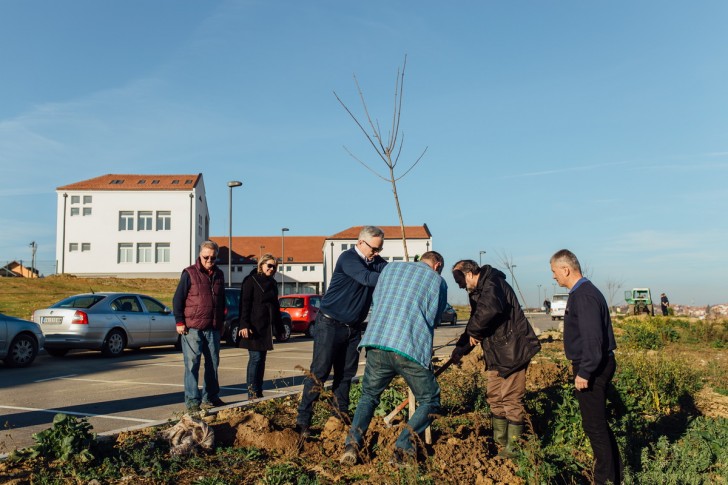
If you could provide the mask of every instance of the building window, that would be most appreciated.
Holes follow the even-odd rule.
[[[112,180],[108,183],[115,185],[122,184],[124,183],[124,180],[116,179]]]
[[[69,252],[77,252],[78,250],[78,243],[69,243]]]
[[[290,272],[291,270],[291,266],[286,266],[286,272]]]
[[[156,226],[157,231],[166,230],[171,230],[171,211],[158,211],[157,214]]]
[[[193,181],[189,179],[188,179],[186,180],[185,181],[185,185],[189,185],[193,183]]]
[[[144,231],[148,230],[149,231],[153,230],[153,215],[151,211],[139,211],[138,216],[138,231]]]
[[[92,212],[92,208],[90,207],[83,207],[83,216],[90,216]]]
[[[78,207],[71,207],[70,211],[70,215],[73,216],[78,216],[80,213],[80,211]]]
[[[81,251],[83,252],[87,252],[91,250],[91,244],[89,243],[82,243],[81,246]]]
[[[341,250],[343,251],[347,250],[347,244],[341,244]]]
[[[80,196],[78,195],[72,195],[71,198],[71,204],[79,204],[80,202]]]
[[[151,184],[154,185],[155,185],[159,184],[160,180],[154,179],[156,180],[152,180]]]
[[[152,247],[151,243],[139,243],[137,246],[137,263],[153,263],[152,256]]]
[[[303,267],[302,265],[302,271],[306,272],[308,271],[308,267],[304,265]]]
[[[134,229],[134,215],[133,211],[119,211],[119,231],[132,230]]]
[[[144,179],[139,179],[137,183],[141,185],[146,183],[146,180]]]
[[[310,271],[314,271],[315,270],[315,266],[310,266],[309,269]]]
[[[173,185],[177,185],[179,184],[179,180],[172,180],[171,184]]]
[[[129,243],[120,243],[118,246],[118,263],[133,263],[133,244]]]
[[[156,243],[156,263],[170,263],[170,243]]]
[[[83,204],[91,204],[92,202],[92,196],[88,195],[84,195],[86,196],[83,196]]]

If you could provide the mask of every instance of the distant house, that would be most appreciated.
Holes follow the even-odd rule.
[[[14,277],[35,278],[39,278],[39,273],[37,269],[31,269],[24,266],[19,262],[13,261],[0,268],[0,277]]]
[[[226,281],[231,281],[233,286],[240,286],[243,279],[256,267],[258,259],[265,253],[272,253],[280,262],[277,278],[280,294],[303,293],[323,293],[327,287],[337,260],[341,253],[356,245],[359,233],[364,226],[353,226],[331,236],[249,236],[232,238],[232,258],[231,263],[232,279],[226,277]],[[410,260],[432,248],[432,237],[427,224],[420,226],[405,226],[405,230]],[[388,261],[404,261],[404,249],[401,236],[402,232],[400,226],[380,226],[385,233],[384,247],[381,256]],[[227,276],[229,237],[212,237],[221,246],[217,263]]]
[[[150,277],[178,277],[182,269],[192,263],[197,256],[199,244],[209,237],[209,213],[202,174],[158,175],[134,175],[109,174],[57,188],[57,229],[56,252],[58,272],[85,276]]]

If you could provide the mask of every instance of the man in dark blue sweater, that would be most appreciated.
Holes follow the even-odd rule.
[[[621,483],[621,461],[616,441],[607,421],[606,402],[606,391],[615,372],[616,366],[614,352],[616,345],[608,306],[603,295],[587,278],[583,277],[578,259],[571,251],[563,249],[553,255],[550,262],[554,280],[560,285],[569,289],[569,294],[564,319],[564,345],[566,358],[572,361],[575,388],[584,430],[592,446],[594,457],[594,483],[600,485],[609,482],[616,484]]]
[[[348,421],[349,394],[351,382],[358,369],[359,353],[358,346],[361,339],[361,324],[365,320],[371,304],[373,291],[380,273],[386,264],[385,260],[379,256],[383,248],[384,234],[380,227],[366,226],[360,232],[356,246],[342,253],[338,258],[329,287],[323,297],[313,330],[314,346],[310,372],[304,381],[302,396],[298,409],[297,430],[302,438],[308,438],[314,403],[318,398],[324,383],[333,369],[334,373],[332,388],[334,396],[334,407],[342,420]]]

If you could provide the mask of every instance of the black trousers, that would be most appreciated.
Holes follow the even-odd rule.
[[[587,390],[574,390],[579,405],[583,428],[591,444],[595,461],[594,466],[594,483],[601,485],[609,481],[616,485],[620,483],[622,478],[622,464],[617,444],[614,435],[608,425],[606,407],[606,392],[616,369],[615,355],[611,354],[608,358],[604,360],[593,374]],[[573,367],[574,376],[576,376],[579,369],[577,363]]]

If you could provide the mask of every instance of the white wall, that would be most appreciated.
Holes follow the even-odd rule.
[[[189,266],[197,256],[199,244],[209,235],[207,202],[201,179],[197,188],[186,191],[155,191],[151,190],[133,191],[80,191],[74,190],[58,191],[57,228],[56,251],[59,271],[80,276],[99,276],[106,275],[124,277],[178,277],[184,267]],[[118,263],[118,243],[131,243],[133,247],[133,262]],[[119,211],[134,212],[134,230],[119,230]],[[151,243],[152,262],[137,262],[137,247],[138,243]],[[157,230],[156,217],[158,211],[171,211],[171,230]],[[139,230],[138,211],[152,211],[152,230]],[[169,243],[170,253],[169,262],[156,262],[156,243]],[[69,252],[70,243],[78,243],[78,251]],[[65,247],[64,242],[64,194],[67,194],[65,212]],[[83,196],[92,196],[91,204],[83,204]],[[76,195],[80,196],[80,204],[72,204],[72,198]],[[90,251],[82,251],[82,243],[90,243]],[[71,216],[71,209],[79,207],[79,215]],[[83,215],[84,207],[91,208],[91,215]],[[194,220],[194,234],[191,238],[191,219]]]

